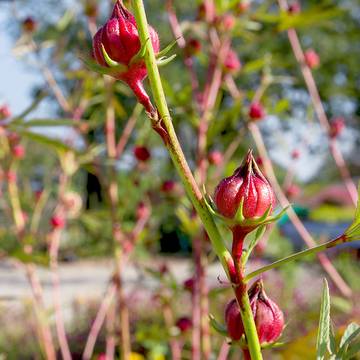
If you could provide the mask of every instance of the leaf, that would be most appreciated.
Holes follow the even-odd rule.
[[[224,336],[228,336],[228,334],[225,326],[219,323],[212,314],[209,314],[209,318],[210,324],[213,329],[220,334]]]
[[[19,126],[27,128],[32,127],[43,127],[64,126],[71,126],[78,125],[78,122],[75,122],[74,119],[60,118],[58,119],[37,119],[25,120],[21,119],[14,121],[10,124],[10,127],[17,126],[15,127]]]
[[[166,55],[176,44],[179,38],[178,38],[169,44],[163,49],[158,53],[156,54],[156,58],[160,58]]]
[[[354,221],[344,233],[344,234],[349,241],[351,241],[360,240],[360,183],[359,181],[358,188],[358,198],[357,205],[355,213]]]
[[[346,329],[341,339],[340,344],[340,348],[337,354],[336,354],[338,359],[343,359],[344,356],[350,344],[353,340],[360,335],[360,327],[359,325],[355,323],[351,323]]]
[[[330,298],[328,284],[326,279],[324,279],[324,284],[321,303],[320,314],[319,326],[317,338],[317,353],[316,360],[324,360],[328,348],[330,348]]]

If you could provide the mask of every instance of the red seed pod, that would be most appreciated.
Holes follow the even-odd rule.
[[[15,183],[17,180],[17,176],[15,172],[11,170],[7,171],[9,172],[6,172],[5,176],[8,183]]]
[[[227,305],[225,311],[225,321],[229,337],[235,341],[240,340],[240,339],[244,333],[243,323],[242,323],[240,311],[239,306],[236,299],[232,299]]]
[[[298,197],[301,191],[300,187],[298,185],[294,184],[290,184],[286,189],[285,192],[287,197],[292,198],[294,198]]]
[[[259,169],[250,150],[240,167],[236,169],[233,175],[222,180],[218,185],[215,191],[214,199],[218,212],[225,217],[232,218],[234,217],[243,199],[243,217],[248,218],[260,217],[271,207],[275,207],[275,197],[271,186]]]
[[[208,23],[212,23],[214,21],[216,13],[216,10],[215,5],[213,1],[207,1],[205,0],[199,5],[198,10],[197,19],[200,20],[204,20],[208,22]]]
[[[11,111],[8,105],[4,104],[1,106],[0,107],[0,120],[6,119],[12,116]]]
[[[146,218],[149,214],[150,211],[148,207],[144,202],[140,202],[137,207],[136,212],[136,219],[138,220]]]
[[[301,11],[301,6],[299,2],[296,1],[292,3],[288,6],[288,13],[291,14],[299,14]]]
[[[199,40],[194,38],[191,38],[187,41],[185,49],[185,54],[188,56],[192,56],[198,54],[201,50],[202,46],[200,41]]]
[[[19,144],[16,144],[11,150],[12,153],[15,158],[21,160],[19,159],[23,159],[25,156],[25,149],[23,145]]]
[[[340,135],[343,130],[345,127],[345,122],[344,118],[340,117],[334,118],[330,125],[329,136],[333,139]]]
[[[246,12],[250,7],[250,1],[246,0],[243,0],[239,2],[236,7],[236,12],[240,15]]]
[[[222,152],[218,151],[219,150],[214,150],[209,153],[208,158],[209,163],[213,165],[220,165],[223,161],[223,156]]]
[[[50,223],[54,230],[55,229],[59,229],[64,228],[65,224],[65,220],[62,216],[56,215],[55,215],[51,217],[50,222]]]
[[[110,59],[120,65],[124,65],[124,69],[113,75],[116,79],[121,80],[128,84],[135,94],[142,105],[150,112],[152,109],[149,97],[144,88],[142,82],[147,75],[147,71],[145,63],[141,58],[134,60],[141,47],[140,40],[135,19],[133,15],[125,8],[122,1],[118,0],[115,4],[112,14],[109,20],[98,30],[93,39],[93,56],[98,64],[105,67],[110,67],[106,59],[104,51],[106,52]],[[153,28],[149,26],[150,39],[155,53],[158,53],[160,47],[158,35]]]
[[[260,344],[273,343],[280,337],[284,327],[284,318],[283,313],[275,302],[270,299],[266,294],[263,288],[263,285],[261,281],[256,281],[248,292],[252,312],[255,322]],[[225,320],[229,337],[236,341],[240,339],[244,333],[244,330],[239,307],[237,301],[234,299],[228,303],[225,312]]]
[[[180,333],[184,333],[186,332],[192,328],[192,321],[187,317],[180,317],[176,322],[176,327],[182,332]]]
[[[291,154],[292,159],[293,159],[295,160],[299,158],[301,154],[299,150],[298,149],[294,149]]]
[[[320,58],[318,54],[312,49],[308,49],[305,53],[304,55],[305,59],[305,62],[309,68],[313,69],[318,67],[320,63]]]
[[[256,102],[252,102],[254,103],[251,103],[249,108],[249,112],[248,114],[251,120],[260,120],[264,118],[265,116],[265,111],[263,107],[260,103]]]
[[[227,72],[234,73],[238,72],[241,68],[241,63],[235,51],[231,49],[229,49],[228,53],[224,61],[224,67]]]
[[[165,193],[171,193],[175,190],[176,184],[177,183],[172,180],[167,180],[163,182],[161,187],[161,191]]]
[[[134,155],[138,161],[146,162],[147,161],[151,158],[151,155],[147,147],[143,146],[135,146],[134,150],[133,151]]]
[[[183,285],[184,289],[185,289],[190,292],[193,292],[194,289],[195,279],[192,277],[187,279],[183,282]]]
[[[24,32],[31,33],[37,30],[38,24],[36,20],[35,20],[31,17],[27,17],[23,20],[22,25],[22,27]]]

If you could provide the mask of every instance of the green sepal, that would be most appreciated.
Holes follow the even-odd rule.
[[[129,67],[130,66],[144,59],[147,49],[146,47],[147,43],[150,39],[148,38],[143,46],[141,46],[139,50],[131,59],[129,63]]]
[[[105,60],[105,61],[110,68],[112,68],[116,67],[120,65],[119,63],[111,59],[111,58],[107,52],[103,44],[101,44],[101,48],[103,56]]]
[[[120,64],[118,66],[114,67],[108,67],[100,65],[91,59],[87,58],[83,57],[85,58],[80,58],[83,63],[84,63],[86,67],[95,72],[99,73],[103,75],[115,76],[117,74],[125,72],[128,70],[127,66]]]
[[[219,323],[212,314],[209,314],[209,321],[212,328],[218,333],[224,336],[228,336],[227,330],[225,326]]]
[[[354,220],[347,230],[345,231],[344,235],[347,241],[351,241],[360,240],[360,183],[359,181],[358,188],[358,200],[354,218]]]
[[[179,38],[178,38],[169,44],[162,50],[159,53],[155,54],[155,55],[157,59],[162,57],[168,53],[175,45],[177,42]]]
[[[162,57],[158,58],[156,62],[159,67],[164,66],[170,63],[170,62],[178,55],[174,54],[169,57]]]

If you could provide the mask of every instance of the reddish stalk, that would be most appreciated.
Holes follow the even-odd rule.
[[[269,157],[260,131],[256,123],[250,122],[249,129],[252,135],[257,148],[261,157],[262,157],[266,174],[275,192],[280,204],[283,208],[288,207],[287,214],[290,220],[305,243],[308,247],[312,247],[316,245],[316,243],[299,218],[291,206],[287,198],[283,192],[280,185],[277,180],[271,161]],[[324,254],[318,254],[319,262],[342,294],[347,297],[351,297],[352,291],[342,278],[333,265],[328,257]]]
[[[114,303],[110,308],[107,314],[106,321],[106,329],[107,333],[106,338],[106,360],[113,360],[115,355],[115,348],[116,344],[115,333],[115,318],[116,314],[115,305]]]
[[[115,252],[118,287],[118,310],[120,317],[120,351],[123,360],[128,360],[131,352],[130,336],[129,313],[126,298],[124,293],[122,276],[123,272],[123,257],[122,250],[123,236],[118,218],[118,188],[116,176],[117,176],[115,167],[116,153],[115,124],[115,114],[114,109],[111,103],[113,80],[109,85],[108,103],[106,113],[106,138],[107,154],[112,163],[109,176],[110,180],[108,187],[108,195],[110,203],[110,209],[112,225],[112,234],[115,246]]]
[[[162,305],[164,305],[162,309],[165,323],[167,329],[169,329],[175,325],[174,319],[173,312],[170,305],[167,300],[165,300]],[[179,341],[174,338],[170,338],[170,349],[172,357],[173,360],[181,360],[181,353],[182,351],[181,346]]]
[[[97,314],[91,327],[86,343],[82,357],[83,360],[90,360],[92,356],[95,345],[97,339],[106,317],[108,311],[110,307],[117,290],[117,286],[113,283],[107,289],[100,306]]]
[[[224,341],[220,349],[220,351],[218,355],[217,360],[227,360],[230,348],[230,345],[226,342],[228,341]]]
[[[71,355],[66,333],[62,310],[61,303],[61,299],[60,282],[58,270],[58,258],[61,234],[61,229],[54,228],[49,235],[49,249],[50,265],[52,281],[52,290],[55,314],[55,322],[61,353],[64,360],[71,360]],[[58,216],[65,219],[66,214],[63,202],[64,193],[65,193],[68,182],[68,178],[63,172],[60,176],[59,185],[59,201],[54,213]],[[66,169],[62,170],[66,172]]]
[[[306,63],[304,53],[299,39],[295,29],[292,28],[287,31],[289,41],[296,59],[299,64],[301,71],[309,93],[316,114],[320,124],[325,133],[329,136],[330,124],[327,116],[315,81],[311,70]],[[329,148],[336,165],[338,168],[354,206],[357,204],[357,189],[351,178],[351,175],[341,152],[335,140],[330,140]],[[288,5],[286,0],[277,0],[282,11],[287,11]]]

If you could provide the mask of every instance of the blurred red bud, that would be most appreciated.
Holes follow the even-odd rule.
[[[229,49],[228,53],[224,61],[224,64],[225,70],[231,73],[235,73],[239,71],[241,68],[241,63],[235,51],[231,49]]]
[[[174,191],[177,183],[172,180],[167,180],[163,182],[161,187],[161,191],[165,193],[170,193]]]
[[[260,103],[256,102],[252,102],[254,103],[251,103],[249,108],[249,112],[248,114],[251,120],[260,120],[264,118],[265,116],[265,111],[263,107]]]
[[[298,159],[300,156],[300,151],[298,149],[294,149],[291,154],[292,159]]]
[[[147,147],[143,146],[135,146],[134,150],[133,151],[135,158],[139,161],[145,162],[149,160],[151,157],[151,155]]]
[[[22,27],[24,32],[31,33],[35,31],[36,31],[38,25],[37,21],[36,21],[31,17],[27,17],[23,20],[22,25]]]
[[[297,14],[301,12],[301,6],[299,2],[296,1],[292,3],[288,6],[288,13],[291,14]]]
[[[341,133],[345,127],[345,122],[344,118],[340,117],[336,117],[338,118],[333,119],[331,123],[330,124],[329,136],[333,139],[340,135]]]
[[[0,105],[0,120],[6,119],[10,117],[11,117],[11,112],[9,106],[5,104],[4,103],[1,107]]]
[[[55,229],[60,229],[64,228],[65,224],[66,223],[64,218],[62,216],[58,215],[51,216],[50,223],[54,230]]]
[[[187,317],[180,317],[176,322],[176,327],[182,332],[180,333],[184,333],[186,332],[192,328],[192,321]]]
[[[209,163],[213,165],[220,165],[223,161],[223,156],[222,152],[221,152],[217,150],[214,150],[209,153],[208,158]]]
[[[15,158],[21,160],[19,159],[23,159],[25,156],[25,149],[23,145],[19,144],[17,145],[15,145],[11,150],[12,153]]]
[[[318,54],[312,49],[307,49],[304,55],[305,57],[305,62],[310,69],[313,69],[318,67],[320,63],[320,58]]]

